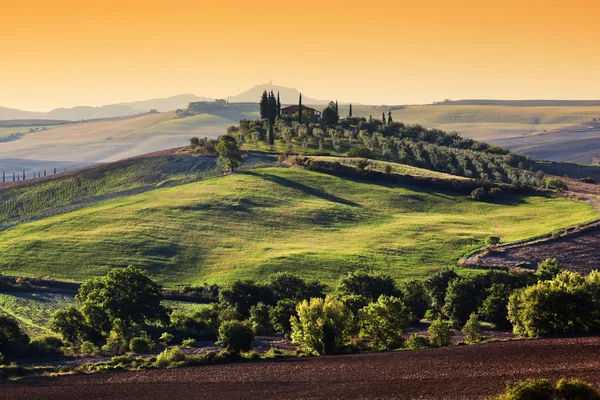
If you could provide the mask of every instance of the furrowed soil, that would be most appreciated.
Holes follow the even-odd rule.
[[[2,399],[148,399],[332,399],[479,399],[502,392],[507,381],[520,380],[528,378],[547,378],[554,381],[564,377],[584,379],[597,387],[600,383],[600,337],[581,337],[497,342],[475,345],[413,351],[282,360],[263,362],[252,362],[178,369],[112,373],[54,378],[29,378],[4,384],[0,394]]]

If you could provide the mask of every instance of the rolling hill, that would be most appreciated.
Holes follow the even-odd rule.
[[[397,280],[425,277],[443,266],[452,264],[467,252],[480,247],[487,236],[496,235],[507,241],[526,238],[597,218],[596,212],[586,203],[555,197],[509,195],[495,203],[474,202],[456,193],[400,185],[375,183],[358,179],[351,179],[295,168],[275,168],[271,167],[124,197],[119,197],[79,209],[17,225],[0,233],[0,273],[79,280],[106,273],[109,269],[133,264],[143,268],[165,285],[223,283],[242,278],[263,278],[272,272],[285,270],[333,284],[344,271],[362,269],[388,272]]]

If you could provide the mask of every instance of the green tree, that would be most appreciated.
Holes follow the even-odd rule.
[[[392,117],[392,113],[390,110],[388,113],[388,121],[387,119],[388,124],[391,124],[393,122]]]
[[[354,271],[341,278],[338,290],[342,296],[356,295],[361,296],[371,302],[376,301],[381,295],[390,296],[399,296],[400,292],[396,286],[394,279],[390,276],[385,274],[371,273],[360,271]]]
[[[274,124],[276,119],[278,115],[277,112],[278,108],[277,104],[277,100],[272,90],[269,94],[268,99],[269,103],[268,105],[269,109],[268,113],[269,117],[269,122],[272,126]]]
[[[12,316],[2,312],[0,315],[0,354],[7,356],[16,356],[22,354],[25,347],[29,344],[30,340],[29,336],[21,330],[17,320]]]
[[[450,281],[447,288],[444,305],[442,311],[446,316],[450,318],[455,327],[462,327],[466,322],[470,315],[478,309],[479,305],[479,292],[475,280],[467,278],[458,278]]]
[[[218,159],[220,163],[232,172],[238,167],[242,160],[241,153],[236,140],[233,136],[229,135],[221,135],[215,147],[218,154]]]
[[[303,109],[302,104],[302,95],[300,92],[299,96],[299,100],[298,117],[298,122],[301,123],[302,123],[302,113]]]
[[[269,99],[268,92],[265,90],[262,95],[261,98],[259,106],[261,119],[266,119],[268,118],[269,108]]]
[[[385,126],[386,123],[385,112],[382,112],[382,122]]]
[[[228,351],[236,354],[242,351],[249,351],[252,347],[252,342],[254,338],[254,332],[247,322],[233,321],[229,321],[223,322],[219,328],[218,339],[217,344],[221,346]]]
[[[352,111],[352,105],[350,102],[349,109],[349,117],[352,117],[353,116]]]
[[[431,301],[424,284],[418,280],[411,280],[406,282],[405,282],[399,287],[400,293],[400,297],[410,312],[412,323],[418,323],[425,315],[430,306]]]
[[[450,281],[459,277],[452,269],[441,269],[425,281],[425,286],[429,293],[431,300],[431,304],[434,314],[440,314],[445,302],[446,290]]]
[[[359,319],[362,334],[371,337],[375,345],[388,349],[398,348],[401,343],[403,331],[410,322],[410,312],[400,298],[381,295],[377,301],[371,303],[359,311]]]
[[[277,117],[281,117],[281,104],[279,91],[278,90],[277,97]]]
[[[146,272],[130,265],[129,267],[120,269],[113,269],[105,276],[91,279],[82,284],[76,297],[77,303],[81,305],[82,312],[85,318],[92,317],[97,319],[97,315],[86,315],[86,309],[95,314],[102,310],[113,324],[117,318],[126,326],[161,320],[166,317],[166,311],[161,304],[163,297],[161,287],[147,276]],[[97,307],[86,307],[88,305]]]
[[[562,270],[561,266],[556,258],[548,258],[543,261],[539,263],[536,271],[536,275],[540,281],[547,280],[551,280],[555,278]]]
[[[321,118],[327,125],[335,125],[338,123],[339,119],[339,114],[336,108],[336,106],[334,102],[330,102],[326,108],[322,111]]]
[[[251,322],[253,332],[257,335],[268,335],[273,333],[273,329],[270,320],[270,307],[266,305],[262,302],[260,302],[250,308],[250,324]]]
[[[449,346],[451,343],[451,338],[453,334],[452,328],[449,324],[438,317],[439,318],[432,322],[428,329],[428,332],[430,336],[430,340],[433,345],[440,347]]]
[[[271,324],[276,331],[284,333],[288,337],[292,329],[290,319],[293,317],[297,317],[296,307],[298,303],[294,300],[290,299],[285,299],[277,302],[269,311],[269,315]]]
[[[247,318],[251,314],[249,314],[251,307],[256,305],[260,302],[269,305],[273,303],[273,292],[269,287],[249,280],[239,280],[224,288],[219,293],[219,301],[222,305],[232,307],[240,314],[242,318]]]
[[[309,300],[305,300],[298,304],[296,308],[297,316],[291,317],[291,328],[292,326],[291,338],[293,342],[304,345],[321,354],[332,354],[341,350],[346,344],[349,338],[349,334],[353,328],[353,316],[344,306],[342,302],[328,295],[325,299],[319,298],[313,298]]]
[[[480,322],[476,313],[472,313],[461,331],[463,334],[467,343],[475,343],[481,341],[484,337],[482,327]]]
[[[508,329],[512,327],[511,323],[508,320],[508,311],[507,307],[510,295],[511,295],[512,291],[510,287],[504,284],[493,284],[492,286],[486,289],[486,296],[478,312],[485,320],[494,324],[499,329]]]
[[[326,286],[316,281],[307,281],[289,272],[280,272],[269,275],[267,282],[267,286],[272,290],[274,301],[278,301],[287,299],[291,299],[297,302],[314,297],[324,297],[324,291]]]

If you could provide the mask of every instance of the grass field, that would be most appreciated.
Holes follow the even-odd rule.
[[[169,287],[177,284],[226,283],[239,278],[262,279],[272,272],[285,270],[334,284],[342,273],[355,269],[385,271],[398,280],[426,277],[440,267],[453,264],[465,253],[481,246],[486,237],[497,234],[504,241],[523,239],[596,218],[596,212],[586,203],[551,197],[506,197],[497,204],[475,202],[449,193],[414,188],[390,186],[346,179],[299,169],[269,168],[107,201],[90,207],[29,223],[25,223],[0,233],[0,272],[13,275],[42,276],[78,280],[104,274],[112,268],[132,264],[146,269],[156,279]]]
[[[30,180],[21,185],[0,191],[0,229],[18,222],[39,218],[47,213],[54,214],[67,211],[71,207],[89,204],[117,196],[150,190],[159,187],[174,186],[180,184],[192,182],[219,175],[223,171],[217,164],[215,157],[198,157],[186,155],[166,154],[146,156],[74,171],[43,180]],[[251,155],[242,163],[242,168],[251,168],[255,165],[265,165],[273,160],[267,156]]]

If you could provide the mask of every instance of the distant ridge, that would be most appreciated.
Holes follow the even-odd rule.
[[[265,83],[267,84],[258,85],[238,95],[226,97],[225,99],[231,103],[248,103],[246,102],[258,103],[262,94],[265,90],[268,92],[272,91],[276,94],[279,93],[282,104],[294,104],[298,103],[300,91],[294,88],[290,88],[281,86],[274,85],[271,83]],[[311,98],[304,95],[303,92],[303,104],[318,105],[324,105],[335,99],[321,100]]]
[[[526,107],[564,106],[600,106],[600,100],[503,100],[481,99],[466,99],[464,100],[445,100],[447,101],[433,103],[433,105],[457,105],[482,106],[480,105],[499,106]]]

